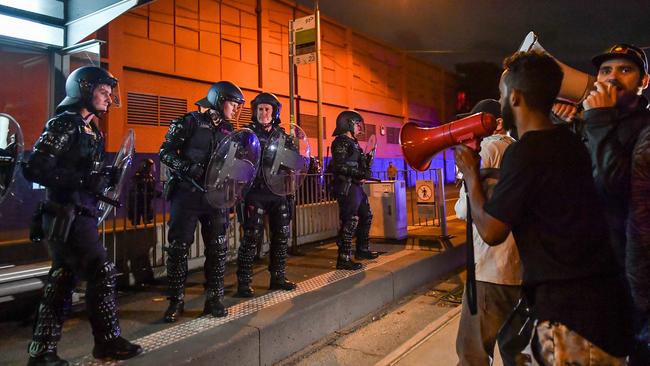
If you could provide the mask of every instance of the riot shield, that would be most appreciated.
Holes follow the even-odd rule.
[[[263,176],[267,185],[272,192],[277,195],[284,196],[294,193],[304,181],[308,172],[310,157],[310,146],[306,135],[300,127],[294,125],[294,135],[288,135],[278,130],[275,131],[271,136],[268,144],[263,152],[262,163]]]
[[[242,128],[226,137],[215,150],[212,155],[206,171],[206,179],[205,183],[206,199],[211,206],[217,208],[232,208],[236,202],[243,197],[243,194],[255,178],[260,158],[260,144],[253,130]]]
[[[17,121],[11,116],[0,112],[0,205],[11,193],[11,191],[23,152],[24,148],[24,142],[21,128]]]
[[[113,162],[112,167],[117,170],[118,177],[114,185],[105,189],[102,195],[96,197],[99,199],[98,210],[100,214],[98,218],[98,227],[108,215],[113,206],[120,207],[119,198],[125,182],[125,178],[133,160],[135,144],[135,134],[133,129],[129,129],[124,138],[120,148],[116,153],[115,158]]]

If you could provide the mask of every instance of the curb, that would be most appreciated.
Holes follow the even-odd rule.
[[[150,365],[160,366],[185,364],[200,365],[271,365],[284,359],[332,333],[394,301],[461,266],[464,261],[464,244],[442,252],[412,251],[387,263],[368,269],[292,298],[194,335],[183,337],[167,345],[125,362],[125,364]],[[336,270],[330,274],[335,277]]]

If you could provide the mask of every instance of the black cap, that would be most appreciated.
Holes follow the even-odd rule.
[[[203,107],[206,108],[211,108],[211,106],[207,99],[207,97],[205,97],[201,99],[196,101],[194,104],[197,106]]]
[[[645,52],[640,48],[636,46],[627,44],[616,44],[603,53],[592,58],[592,63],[598,70],[602,63],[611,59],[622,58],[627,59],[635,63],[643,74],[648,74],[648,61]]]
[[[501,106],[498,100],[492,99],[485,99],[478,102],[472,109],[469,113],[457,114],[457,118],[461,119],[476,113],[482,112],[492,114],[496,118],[501,118]]]

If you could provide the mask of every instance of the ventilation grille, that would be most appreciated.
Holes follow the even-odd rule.
[[[183,99],[142,93],[127,92],[127,120],[129,124],[156,126],[168,126],[171,120],[178,118],[187,113],[187,100]]]
[[[239,118],[237,122],[233,124],[234,129],[239,129],[246,126],[253,121],[251,119],[252,115],[252,111],[251,108],[243,107],[240,113]]]
[[[399,142],[400,128],[392,127],[387,127],[386,131],[387,133],[387,143],[390,144],[399,144]]]

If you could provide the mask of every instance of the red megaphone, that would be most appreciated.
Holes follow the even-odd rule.
[[[406,160],[410,166],[419,171],[424,171],[428,169],[432,159],[436,154],[445,149],[460,144],[464,144],[476,150],[479,146],[481,138],[491,135],[497,127],[497,123],[496,119],[492,114],[486,113],[477,113],[470,116],[433,128],[423,128],[412,122],[405,124],[400,131],[400,143],[403,154]]]

